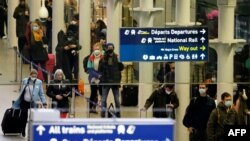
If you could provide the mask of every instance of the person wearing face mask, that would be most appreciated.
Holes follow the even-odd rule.
[[[29,21],[29,8],[26,4],[25,0],[20,0],[20,3],[19,4],[15,9],[13,16],[16,20],[16,35],[18,38],[18,48],[20,53],[22,53],[24,46],[26,42],[25,33],[25,29],[26,25]]]
[[[101,75],[99,71],[99,63],[103,56],[102,48],[100,43],[95,43],[93,47],[93,51],[91,55],[89,56],[87,66],[87,71],[89,75],[89,80],[91,91],[90,100],[91,102],[89,104],[89,112],[92,113],[97,113],[96,110],[96,105],[94,105],[98,102],[98,98],[97,91],[99,91],[99,94],[102,95],[102,90],[101,86],[98,85],[100,81]],[[92,103],[93,102],[95,103]]]
[[[68,115],[69,106],[69,102],[68,98],[71,94],[71,89],[69,85],[66,85],[70,82],[66,80],[64,80],[64,74],[62,70],[61,69],[57,69],[55,72],[54,76],[54,80],[51,81],[49,86],[48,87],[47,92],[47,96],[48,96],[53,99],[51,100],[56,103],[57,103],[57,107],[60,111],[61,115],[61,118],[66,118]]]
[[[47,104],[43,89],[42,81],[38,79],[37,78],[37,71],[34,69],[32,69],[28,78],[24,78],[22,81],[20,95],[16,101],[14,102],[12,107],[15,109],[22,109],[22,110],[24,113],[24,118],[27,119],[28,119],[28,109],[36,107],[38,103],[42,103],[44,108],[48,107],[47,106]],[[22,127],[24,128],[22,134],[24,137],[25,135],[26,121]]]
[[[207,125],[207,131],[208,141],[224,141],[224,126],[227,125],[237,125],[238,123],[238,118],[237,113],[232,107],[232,98],[230,94],[226,92],[224,92],[221,96],[221,102],[219,102],[217,108],[213,110],[211,114],[210,115]]]
[[[30,40],[31,40],[30,44],[31,48],[31,58],[35,65],[33,66],[37,71],[38,69],[38,65],[45,70],[46,70],[46,63],[49,58],[48,59],[48,55],[47,48],[48,48],[47,43],[46,37],[45,37],[43,29],[41,23],[40,24],[39,20],[36,20],[31,23],[31,36]],[[46,83],[48,83],[47,73],[43,71],[43,77]]]
[[[165,84],[157,90],[154,91],[151,95],[146,101],[145,105],[144,106],[141,110],[146,111],[153,103],[153,117],[159,118],[163,118],[170,117],[174,119],[175,119],[175,109],[179,107],[179,100],[176,93],[175,93],[174,89],[174,85],[170,84]],[[171,108],[172,109],[171,111],[173,112],[169,113],[167,112],[167,108]]]
[[[216,107],[215,102],[210,96],[208,96],[206,92],[208,88],[207,87],[205,83],[201,83],[200,85],[199,83],[199,96],[192,98],[186,110],[186,113],[183,119],[183,122],[184,126],[188,128],[189,134],[189,140],[192,141],[207,141],[207,132],[206,134],[207,123],[210,115],[213,109]]]
[[[102,105],[101,117],[105,117],[106,113],[107,101],[108,93],[111,88],[114,96],[115,105],[116,109],[116,117],[120,117],[120,107],[119,92],[121,77],[121,71],[122,71],[124,67],[122,63],[118,61],[118,58],[116,53],[114,53],[114,44],[110,43],[107,44],[107,49],[104,55],[103,59],[100,60],[99,69],[100,74],[101,72],[101,82],[100,82],[102,85],[102,97],[101,107]]]
[[[78,42],[77,38],[76,38],[74,32],[69,30],[68,32],[67,30],[67,35],[66,40],[64,44],[63,55],[62,61],[65,62],[62,64],[62,68],[65,74],[66,78],[72,82],[73,78],[76,80],[78,79],[79,65],[79,51],[81,48],[81,47]],[[72,77],[72,72],[74,73],[74,77]]]

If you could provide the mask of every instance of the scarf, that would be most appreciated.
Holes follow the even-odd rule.
[[[32,31],[34,38],[35,41],[42,41],[42,35],[43,37],[42,30],[38,30],[40,31]]]

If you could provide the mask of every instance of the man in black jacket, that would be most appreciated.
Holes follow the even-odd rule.
[[[116,55],[114,52],[114,46],[112,43],[108,43],[107,45],[107,49],[102,60],[100,60],[99,68],[99,72],[100,72],[102,77],[101,78],[102,91],[101,106],[102,106],[101,117],[105,117],[105,113],[107,105],[107,99],[110,88],[112,90],[114,97],[116,109],[116,116],[119,117],[120,117],[120,107],[119,94],[119,90],[121,78],[121,72],[123,69],[123,64],[118,61],[117,53]]]
[[[25,29],[27,22],[28,24],[29,18],[29,9],[25,2],[25,0],[20,0],[20,3],[15,9],[13,16],[16,20],[16,34],[18,38],[18,44],[19,52],[22,53],[24,46],[26,42],[25,33]]]
[[[159,89],[154,91],[148,99],[147,99],[143,109],[141,110],[147,110],[153,103],[153,116],[157,118],[163,118],[168,117],[175,118],[175,113],[174,109],[178,108],[179,104],[179,100],[176,93],[174,91],[174,85],[166,84],[164,86]],[[170,113],[169,114],[167,110],[171,110],[172,112]]]
[[[209,118],[212,111],[216,106],[215,105],[215,101],[210,97],[206,94],[207,88],[206,84],[199,84],[199,91],[200,95],[196,98],[193,98],[190,103],[186,111],[186,114],[183,121],[184,126],[185,126],[188,128],[190,141],[207,141],[207,136],[206,132],[207,124]]]

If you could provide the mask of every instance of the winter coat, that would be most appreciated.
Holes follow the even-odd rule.
[[[65,43],[64,43],[66,40],[66,36],[63,30],[60,30],[57,35],[57,39],[58,43],[56,47],[56,61],[57,59],[56,64],[57,68],[62,68],[62,64],[63,60],[62,62],[63,58],[62,60],[63,56],[64,46]]]
[[[93,79],[99,79],[101,77],[101,73],[97,71],[99,70],[99,66],[97,70],[94,69],[94,66],[95,56],[93,52],[89,57],[87,65],[87,69],[89,76],[88,75],[89,83],[93,83],[92,80]],[[103,54],[100,54],[99,58],[100,57],[99,63],[102,58],[103,58]]]
[[[79,44],[77,39],[76,38],[75,36],[72,40],[72,41],[67,40],[67,37],[66,40],[64,43],[64,47],[70,45],[76,45],[76,48],[72,48],[68,50],[64,50],[63,53],[65,55],[71,56],[75,56],[76,55],[72,54],[72,50],[73,51],[79,52],[77,51],[81,50],[81,46]]]
[[[183,121],[184,126],[188,127],[186,128],[192,127],[199,131],[206,131],[207,125],[208,120],[213,109],[216,108],[215,102],[212,98],[208,96],[204,97],[198,96],[197,98],[193,98],[190,102],[186,110],[186,114]]]
[[[33,85],[34,88],[32,92],[31,93],[32,98],[31,98],[33,103],[34,102],[40,101],[44,104],[42,105],[47,105],[46,98],[45,99],[43,88],[42,81],[38,79],[36,79],[34,84]],[[30,78],[26,78],[24,79],[23,79],[21,87],[20,95],[16,101],[14,103],[12,107],[16,109],[20,109],[21,105],[21,104],[24,100],[24,97],[26,85],[28,85],[30,80]]]
[[[48,54],[46,48],[44,48],[44,42],[42,41],[35,41],[34,39],[34,42],[31,42],[31,57],[33,61],[47,61],[48,59]],[[30,35],[32,36],[34,35]],[[30,37],[32,38],[34,37]]]
[[[29,9],[27,5],[23,6],[22,6],[19,4],[16,8],[14,12],[13,16],[16,20],[16,36],[19,37],[25,37],[25,31],[26,25],[29,21],[29,16],[27,16],[25,15],[25,11],[29,11]],[[22,15],[19,15],[19,13],[22,13]]]
[[[156,90],[154,91],[148,99],[147,99],[145,104],[144,106],[147,110],[153,103],[153,116],[156,117],[168,117],[168,115],[166,111],[166,104],[170,104],[170,103],[174,105],[174,107],[172,111],[171,117],[174,118],[175,118],[175,109],[178,108],[179,104],[179,101],[177,96],[175,92],[171,92],[170,94],[166,94],[164,88],[160,88],[162,89]]]
[[[118,61],[118,58],[116,54],[114,54],[111,56],[110,56],[106,54],[105,54],[103,59],[100,60],[99,68],[99,72],[100,72],[102,76],[101,79],[101,83],[112,83],[116,85],[120,85],[121,77],[121,72],[123,69],[123,64]],[[108,62],[109,59],[111,59],[113,63],[111,64],[113,65],[109,65]]]
[[[47,95],[51,98],[53,102],[57,102],[57,106],[60,110],[62,112],[68,112],[69,106],[68,96],[70,96],[71,88],[67,85],[65,84],[70,82],[65,80],[61,81],[57,80],[52,80],[49,85],[47,91]],[[60,95],[64,97],[63,98],[62,100],[58,100],[56,99],[56,95]],[[66,97],[62,95],[64,94],[70,94]]]
[[[207,126],[207,131],[208,141],[223,141],[224,131],[224,125],[235,125],[238,123],[238,119],[236,111],[232,109],[227,110],[226,106],[222,103],[220,102],[217,107],[217,108],[213,110],[208,121]]]

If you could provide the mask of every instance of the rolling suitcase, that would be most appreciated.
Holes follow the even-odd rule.
[[[50,59],[46,62],[46,71],[50,73],[53,73],[55,66],[55,55],[51,54],[48,54],[48,58]],[[43,76],[43,73],[41,69],[39,69],[38,72],[38,79],[43,80],[41,81],[45,80]]]
[[[121,104],[124,106],[137,106],[138,104],[138,85],[124,85],[122,90],[121,93]]]
[[[50,59],[46,62],[46,70],[51,73],[54,71],[55,65],[55,55],[53,54],[48,54],[48,58]]]
[[[121,93],[121,105],[126,106],[137,106],[138,104],[138,85],[123,85],[123,87]],[[133,83],[133,66],[131,65],[127,65],[126,67],[127,77],[126,75],[126,80],[127,84],[129,82]]]
[[[9,108],[9,109],[6,110],[1,124],[2,128],[2,131],[4,135],[9,134],[22,134],[22,133],[26,131],[24,131],[25,125],[27,122],[27,114],[29,114],[25,112],[25,110]]]

